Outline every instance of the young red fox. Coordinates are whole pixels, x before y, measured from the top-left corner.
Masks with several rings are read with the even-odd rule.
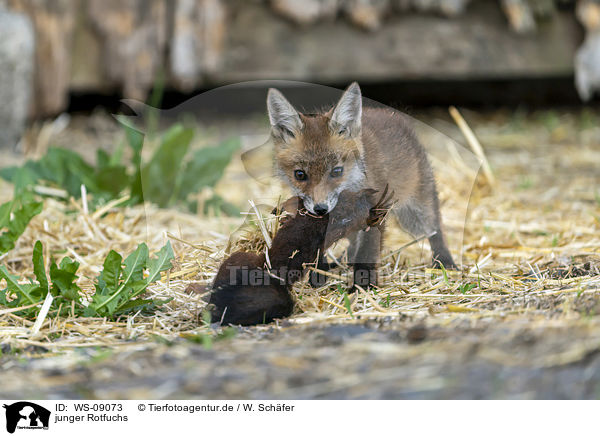
[[[287,182],[295,194],[302,199],[306,208],[313,214],[324,215],[336,207],[340,193],[345,190],[356,192],[369,187],[382,192],[387,184],[395,202],[392,212],[402,227],[413,236],[428,236],[435,263],[440,263],[447,268],[456,268],[442,234],[438,197],[433,173],[425,151],[402,114],[388,109],[363,107],[359,85],[355,81],[346,90],[337,104],[327,112],[311,115],[299,113],[277,89],[269,89],[267,104],[272,136],[275,146],[275,168],[277,176]],[[379,260],[382,234],[377,228],[369,231],[360,231],[350,237],[348,260],[354,266],[354,283],[364,287],[376,284],[376,271]],[[320,260],[320,268],[325,267],[324,260]]]

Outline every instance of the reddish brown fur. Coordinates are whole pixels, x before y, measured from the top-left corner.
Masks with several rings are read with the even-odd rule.
[[[304,127],[301,135],[297,135],[284,145],[280,144],[275,151],[275,157],[279,170],[289,176],[294,190],[306,193],[313,199],[314,203],[323,203],[329,192],[338,188],[345,180],[346,174],[339,178],[328,178],[329,172],[332,168],[345,162],[349,165],[356,165],[362,149],[362,144],[339,135],[331,134],[328,125],[330,120],[327,115],[306,116],[300,115]],[[308,179],[305,183],[292,178],[293,173],[296,169],[302,169],[308,173]]]
[[[415,236],[428,236],[435,261],[449,268],[456,267],[443,237],[435,179],[425,151],[413,132],[408,118],[399,112],[384,108],[362,107],[358,85],[354,83],[344,94],[336,107],[320,114],[308,116],[297,113],[281,94],[275,91],[270,93],[268,102],[275,144],[275,162],[279,177],[289,182],[295,193],[311,206],[323,202],[332,207],[345,207],[336,196],[340,189],[356,191],[370,187],[381,192],[387,184],[394,193],[394,214],[403,228]],[[359,232],[351,238],[349,258],[356,268],[374,270],[378,267],[382,234],[378,232]],[[329,175],[333,166],[344,164],[344,176],[334,178]],[[304,181],[295,180],[293,172],[299,168],[308,174],[308,179]],[[360,285],[367,286],[375,283],[370,279]],[[341,118],[348,126],[337,123]]]

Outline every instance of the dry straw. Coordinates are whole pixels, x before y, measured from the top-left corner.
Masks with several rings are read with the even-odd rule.
[[[502,137],[495,139],[484,131],[480,137],[489,139],[495,147],[486,150],[489,161],[494,164],[497,180],[493,193],[476,184],[472,191],[465,228],[464,197],[456,193],[469,193],[473,187],[467,184],[465,165],[457,158],[437,172],[447,237],[456,257],[462,256],[461,271],[431,270],[428,244],[422,239],[415,243],[389,219],[380,273],[380,288],[344,295],[349,271],[344,261],[341,268],[328,272],[329,282],[321,288],[312,288],[305,282],[298,283],[292,290],[297,306],[290,323],[304,323],[321,321],[350,322],[357,319],[414,317],[443,324],[459,318],[474,322],[482,318],[503,319],[522,318],[539,323],[568,323],[600,308],[598,297],[600,286],[600,205],[588,187],[597,174],[575,169],[600,161],[598,148],[566,144],[547,146],[540,158],[533,156],[540,144],[523,142],[519,144],[522,161],[515,159],[512,144],[504,145]],[[277,230],[277,219],[254,204],[242,217],[216,217],[193,215],[173,210],[160,210],[153,206],[119,207],[126,197],[117,200],[94,212],[89,210],[84,192],[83,200],[64,202],[49,196],[45,201],[43,212],[33,220],[14,250],[1,259],[10,272],[23,278],[34,277],[31,259],[33,243],[40,238],[47,252],[45,258],[69,255],[81,263],[78,285],[88,294],[109,250],[114,249],[123,254],[131,253],[144,240],[152,250],[157,250],[170,238],[176,255],[173,269],[148,289],[148,297],[174,298],[152,316],[134,313],[115,320],[75,317],[39,317],[39,325],[18,315],[15,310],[0,307],[0,341],[19,347],[38,345],[57,350],[85,346],[135,346],[130,340],[174,339],[209,331],[201,322],[201,314],[206,304],[202,298],[223,259],[234,250],[263,251]],[[264,204],[267,190],[274,205],[281,192],[276,184],[266,187],[251,180],[237,158],[216,190],[226,197],[240,196],[236,204],[244,204],[249,198]],[[10,197],[11,187],[5,184],[0,190],[4,200]],[[523,175],[532,175],[534,183],[524,187]],[[340,255],[342,243],[332,251]],[[449,147],[448,156],[458,156]],[[558,158],[562,165],[553,166]]]

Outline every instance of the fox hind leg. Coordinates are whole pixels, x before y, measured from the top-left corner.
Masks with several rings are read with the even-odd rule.
[[[430,243],[431,248],[433,253],[433,257],[432,261],[434,266],[436,267],[440,264],[447,269],[457,269],[457,267],[453,260],[452,256],[447,248],[441,228],[438,228],[433,236],[428,238]]]
[[[394,209],[393,212],[402,228],[415,237],[419,237],[425,235],[432,235],[428,237],[433,256],[433,266],[441,264],[448,269],[455,269],[457,268],[449,251],[446,244],[441,227],[439,208],[436,193],[434,197],[431,202],[422,204],[409,203],[401,206]]]

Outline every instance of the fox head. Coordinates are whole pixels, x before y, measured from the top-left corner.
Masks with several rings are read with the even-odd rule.
[[[355,81],[348,88],[335,106],[326,112],[315,114],[303,114],[298,112],[278,90],[271,88],[268,93],[267,105],[271,128],[271,133],[275,147],[275,169],[277,176],[289,184],[295,194],[302,199],[306,208],[313,214],[323,215],[329,212],[336,206],[339,194],[345,190],[356,192],[364,187],[365,174],[363,150],[361,135],[362,100],[359,86]]]

